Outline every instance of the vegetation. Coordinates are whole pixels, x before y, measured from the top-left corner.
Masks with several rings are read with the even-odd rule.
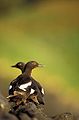
[[[63,111],[63,107],[61,106],[65,105],[68,106],[66,109],[75,111],[75,108],[79,110],[78,100],[79,102],[79,97],[78,93],[79,89],[78,85],[79,83],[79,63],[78,65],[79,59],[79,7],[79,2],[77,1],[66,1],[62,2],[48,2],[39,4],[35,6],[15,7],[7,10],[9,11],[5,14],[6,9],[5,8],[4,14],[1,15],[0,20],[0,82],[0,86],[2,91],[6,96],[8,87],[10,81],[16,77],[19,73],[18,69],[14,70],[13,69],[9,67],[18,61],[22,61],[26,62],[30,60],[36,60],[41,63],[45,64],[46,67],[43,69],[39,69],[35,70],[33,74],[38,81],[45,87],[46,91],[49,96],[51,96],[51,101],[47,97],[47,102],[49,109],[51,108],[51,104],[49,103],[56,103],[61,107],[61,111]],[[60,108],[58,109],[54,109],[55,112],[55,110],[59,112],[60,112]]]

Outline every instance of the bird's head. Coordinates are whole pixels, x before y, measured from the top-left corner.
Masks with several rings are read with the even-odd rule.
[[[25,70],[26,68],[33,69],[37,67],[43,67],[43,65],[38,63],[39,62],[33,61],[29,61],[31,62],[27,62],[25,66]]]
[[[10,67],[14,67],[20,69],[22,72],[24,70],[25,64],[24,62],[18,62],[18,63]]]

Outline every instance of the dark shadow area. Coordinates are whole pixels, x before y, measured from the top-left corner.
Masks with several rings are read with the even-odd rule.
[[[44,109],[45,107],[45,111],[48,115],[52,116],[51,115],[55,116],[54,115],[63,113],[70,112],[76,114],[78,114],[78,110],[75,109],[72,104],[66,105],[65,105],[62,103],[61,102],[55,94],[51,94],[47,92],[45,96],[45,99],[46,103]]]
[[[60,98],[55,94],[50,94],[46,89],[47,92],[45,94],[45,106],[44,107],[45,113],[49,115],[50,116],[52,116],[53,114],[53,116],[57,114],[66,113],[64,112],[69,112],[73,113],[78,114],[78,110],[75,109],[72,104],[67,105],[63,104],[65,102],[61,103],[62,102],[58,99]],[[2,78],[0,78],[0,88],[1,92],[4,96],[8,96],[8,87],[10,82],[6,82],[9,80],[5,80]]]
[[[27,4],[36,4],[42,1],[40,0],[25,0],[23,1]]]
[[[4,0],[0,0],[0,16],[5,15],[11,13],[12,10],[15,9],[17,10],[18,8],[21,9],[25,7],[28,8],[26,7],[30,7],[31,4],[31,7],[37,5],[39,5],[40,2],[42,2],[42,0],[13,0],[15,1],[6,0],[8,1]]]

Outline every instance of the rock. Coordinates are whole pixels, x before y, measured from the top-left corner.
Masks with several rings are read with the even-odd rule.
[[[6,98],[0,93],[0,109],[3,109],[5,111],[9,111],[10,110],[10,106]]]
[[[75,120],[75,116],[72,114],[68,112],[64,113],[63,113],[59,115],[53,116],[52,119],[57,120]]]
[[[1,93],[0,94],[0,120],[78,120],[79,118],[79,116],[75,116],[72,114],[68,112],[53,116],[54,117],[49,117],[45,114],[43,110],[44,108],[40,105],[36,105],[35,103],[31,102],[25,103],[27,104],[22,103],[17,106],[16,107],[16,102],[8,102],[6,98],[3,97]]]
[[[4,111],[0,111],[0,120],[18,120],[15,116],[9,113]]]
[[[19,119],[22,120],[31,120],[31,119],[28,115],[24,113],[20,113],[19,115]]]
[[[53,120],[47,116],[43,111],[43,108],[39,106],[37,106],[32,102],[30,102],[25,105],[20,105],[17,109],[13,111],[13,110],[9,112],[11,112],[17,116],[20,120],[25,120],[27,117],[27,120]]]

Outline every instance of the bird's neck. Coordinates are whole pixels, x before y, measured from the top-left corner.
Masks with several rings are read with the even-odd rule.
[[[27,68],[24,73],[25,75],[30,76],[31,76],[32,70],[33,69]]]

